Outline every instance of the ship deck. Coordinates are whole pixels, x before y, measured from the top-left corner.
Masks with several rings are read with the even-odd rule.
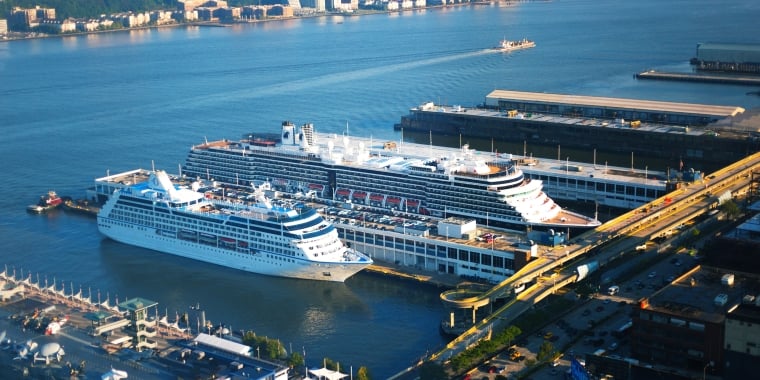
[[[635,183],[639,185],[661,188],[666,187],[663,181],[668,178],[665,172],[645,169],[627,168],[602,164],[543,158],[538,158],[501,153],[470,150],[473,156],[477,159],[506,166],[512,159],[520,169],[527,173],[536,173],[558,178],[584,178],[589,177],[602,178],[606,181],[615,182]],[[393,142],[393,149],[385,149],[389,142],[359,137],[349,137],[351,144],[355,145],[361,143],[374,154],[393,155],[402,156],[406,158],[426,159],[461,155],[458,148],[446,147],[407,142],[402,139],[397,142]],[[327,149],[328,141],[332,141],[336,148],[342,146],[341,139],[332,135],[318,134],[320,148]],[[491,174],[498,172],[500,168],[491,166]],[[355,163],[347,162],[347,166],[362,166]]]

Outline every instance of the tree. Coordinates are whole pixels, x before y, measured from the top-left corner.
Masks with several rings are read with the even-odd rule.
[[[288,365],[292,368],[298,368],[303,367],[305,363],[304,358],[302,354],[298,352],[292,352],[287,361]]]
[[[446,372],[442,366],[435,362],[430,361],[426,361],[420,366],[418,371],[420,380],[435,380],[444,379],[449,377]]]
[[[338,370],[338,364],[333,360],[329,358],[325,357],[324,360],[324,367],[330,370]]]
[[[726,214],[729,219],[733,219],[740,214],[740,210],[737,204],[732,200],[728,200],[723,203],[722,203],[720,207],[725,214]]]
[[[545,340],[541,345],[535,358],[539,361],[546,361],[552,359],[554,355],[554,348],[551,342]]]
[[[362,366],[357,370],[356,379],[359,380],[372,380],[372,378],[367,367],[363,366]]]

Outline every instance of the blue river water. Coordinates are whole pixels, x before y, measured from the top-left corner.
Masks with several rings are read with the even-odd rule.
[[[159,302],[159,308],[171,314],[199,303],[211,321],[281,339],[288,347],[306,351],[308,364],[318,366],[324,356],[340,362],[343,368],[368,366],[375,378],[386,378],[408,366],[426,352],[446,343],[437,330],[443,314],[437,291],[361,273],[339,285],[258,276],[126,246],[101,238],[93,219],[61,213],[28,215],[24,208],[49,190],[75,197],[83,196],[95,177],[139,167],[177,171],[191,145],[207,139],[236,138],[250,131],[277,131],[281,121],[312,122],[319,131],[352,134],[397,140],[403,137],[392,128],[411,107],[427,101],[466,105],[479,104],[493,89],[505,89],[757,107],[760,97],[747,94],[753,87],[634,80],[633,73],[648,69],[689,71],[697,42],[759,43],[756,24],[760,3],[751,0],[627,1],[566,0],[456,7],[357,17],[333,16],[231,26],[224,28],[201,27],[153,29],[0,43],[0,159],[4,174],[0,178],[0,265],[59,282],[111,300],[140,296]],[[503,54],[488,50],[503,38],[536,40],[537,48]]]

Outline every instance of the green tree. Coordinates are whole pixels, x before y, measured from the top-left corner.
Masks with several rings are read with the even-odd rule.
[[[269,339],[265,342],[266,348],[267,353],[270,359],[274,359],[281,358],[284,353],[283,347],[278,340]]]
[[[541,345],[535,358],[539,361],[548,361],[554,357],[554,348],[551,342],[545,340]]]
[[[324,360],[324,364],[325,368],[335,371],[338,370],[338,363],[333,360],[329,358],[325,357]]]
[[[361,366],[357,371],[356,375],[356,379],[359,380],[372,380],[372,378],[368,368],[364,366]]]
[[[449,378],[444,368],[439,364],[435,362],[429,361],[425,361],[419,368],[419,374],[420,380],[436,380]]]
[[[732,200],[727,200],[720,206],[721,210],[726,214],[729,219],[733,219],[739,215],[740,214],[740,210],[737,204]]]
[[[305,363],[304,358],[302,354],[298,352],[292,352],[287,361],[288,366],[292,368],[298,368],[303,367]]]

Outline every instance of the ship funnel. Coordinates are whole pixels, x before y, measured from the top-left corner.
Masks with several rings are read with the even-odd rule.
[[[282,123],[281,140],[283,145],[295,145],[296,143],[295,129],[295,125],[287,120]]]
[[[166,172],[160,170],[158,171],[154,171],[150,176],[148,184],[149,188],[156,190],[165,192],[169,199],[175,199],[175,190],[171,180]]]

